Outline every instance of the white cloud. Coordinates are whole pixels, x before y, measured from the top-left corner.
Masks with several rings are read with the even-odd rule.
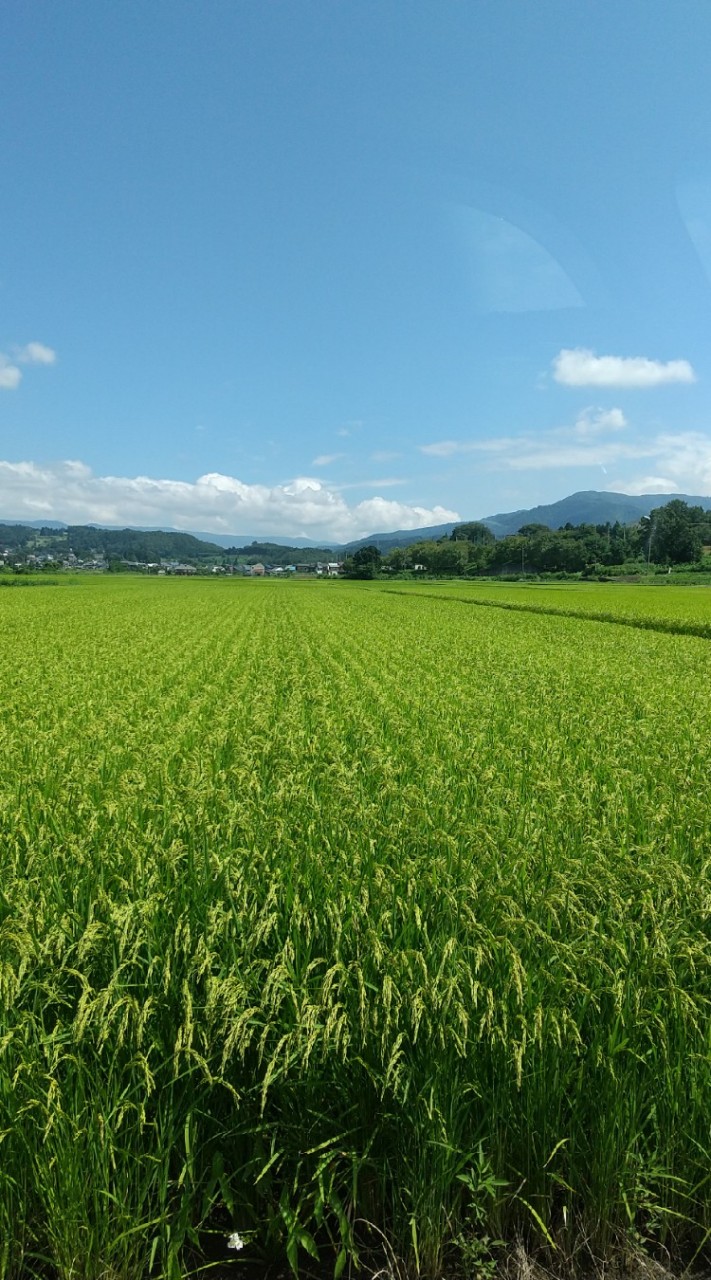
[[[604,467],[627,458],[650,458],[653,452],[649,445],[643,442],[625,443],[620,440],[572,439],[564,443],[554,437],[552,432],[540,439],[521,438],[515,442],[515,447],[511,448],[509,442],[498,458],[501,470],[518,471],[550,471],[565,467]]]
[[[370,454],[370,460],[379,463],[383,463],[395,460],[402,456],[400,452],[392,450],[378,450]]]
[[[541,431],[536,435],[527,430],[519,435],[492,436],[485,440],[443,440],[437,443],[420,445],[420,452],[432,457],[448,458],[463,454],[479,457],[482,472],[551,471],[583,467],[604,467],[635,458],[649,458],[655,456],[656,444],[629,434],[620,440],[620,433],[628,431],[629,425],[621,408],[588,408],[583,409],[571,424]]]
[[[43,344],[36,342],[30,342],[24,346],[13,349],[13,357],[18,363],[51,365],[56,362],[56,352],[51,348]]]
[[[587,386],[629,388],[645,388],[654,387],[667,383],[693,383],[696,379],[693,368],[687,360],[679,359],[664,363],[644,357],[597,356],[592,350],[582,348],[562,349],[552,362],[554,380],[563,385],[577,387]]]
[[[75,523],[163,526],[210,532],[298,535],[333,541],[345,541],[377,532],[412,528],[460,520],[458,512],[437,505],[431,508],[398,502],[374,495],[350,507],[340,493],[314,477],[301,477],[277,486],[247,484],[234,477],[212,472],[190,482],[145,477],[96,476],[86,465],[75,460],[41,467],[33,462],[0,462],[0,509],[13,518],[45,517]]]
[[[323,454],[319,455],[312,460],[312,465],[320,467],[328,466],[343,456],[341,453],[333,453],[331,454]]]
[[[9,390],[15,390],[20,383],[22,375],[20,369],[10,363],[6,363],[4,358],[0,353],[0,389]]]
[[[679,492],[691,495],[704,496],[711,494],[711,435],[698,432],[660,433],[650,443],[650,455],[654,460],[655,470],[653,474],[633,475],[619,475],[612,484],[608,486],[611,490],[634,493],[659,492]]]
[[[617,432],[627,428],[628,423],[623,412],[618,408],[606,410],[587,408],[580,413],[572,430],[575,435],[580,438],[587,438],[598,437],[607,432]]]
[[[476,447],[476,445],[458,442],[450,440],[446,440],[440,442],[419,446],[419,451],[426,456],[441,457],[446,458],[458,453],[467,452]]]
[[[30,342],[24,346],[12,348],[11,354],[0,352],[0,389],[7,390],[13,390],[18,387],[22,379],[22,370],[17,366],[21,364],[38,365],[49,365],[56,362],[56,353],[52,348],[37,342]]]
[[[703,496],[711,495],[711,432],[658,432],[650,435],[633,429],[619,408],[603,409],[590,407],[583,410],[572,424],[534,434],[527,432],[516,436],[496,437],[475,441],[443,441],[419,447],[424,455],[446,458],[465,455],[475,458],[480,474],[596,470],[611,471],[615,478],[604,486],[607,490],[632,494],[674,492]],[[579,473],[571,483],[581,484]]]
[[[626,493],[634,496],[645,494],[679,492],[678,487],[675,482],[670,479],[652,475],[637,480],[621,482],[616,482],[608,486],[608,491]]]
[[[477,441],[461,441],[447,440],[419,446],[419,451],[426,456],[447,458],[462,454],[481,454],[499,460],[499,466],[514,470],[539,469],[550,466],[586,465],[588,457],[598,462],[626,455],[627,450],[635,447],[619,443],[601,444],[599,439],[609,433],[618,433],[628,427],[627,419],[620,408],[605,409],[588,407],[581,411],[573,424],[551,429],[536,436],[526,433],[519,436],[496,437]],[[567,461],[572,456],[586,459],[583,463]]]
[[[379,489],[397,487],[409,483],[408,478],[396,477],[385,477],[345,483],[331,486],[339,492],[356,489]]]
[[[654,455],[658,476],[671,479],[672,488],[689,494],[704,495],[711,493],[711,436],[700,432],[683,432],[679,433],[662,433],[654,439],[655,448]]]

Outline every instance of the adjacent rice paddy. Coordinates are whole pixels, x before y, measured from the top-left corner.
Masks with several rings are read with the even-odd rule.
[[[699,589],[393,588],[367,584],[98,579],[46,590],[1,592],[0,833],[0,1276],[89,1280],[184,1276],[202,1260],[285,1259],[295,1267],[314,1255],[339,1272],[379,1228],[413,1275],[460,1267],[482,1278],[500,1246],[519,1236],[554,1259],[608,1255],[623,1242],[700,1265],[711,1233],[711,661],[711,594]],[[246,1242],[238,1256],[226,1248],[234,1231]]]

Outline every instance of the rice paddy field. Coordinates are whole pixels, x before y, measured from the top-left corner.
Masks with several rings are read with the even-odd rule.
[[[176,1280],[210,1263],[249,1275],[273,1262],[339,1275],[381,1241],[409,1276],[456,1274],[488,1280],[505,1244],[520,1239],[549,1266],[580,1266],[637,1248],[690,1273],[708,1268],[711,1227],[711,592],[701,588],[551,587],[89,578],[40,589],[0,591],[0,1278],[135,1280],[151,1275]]]

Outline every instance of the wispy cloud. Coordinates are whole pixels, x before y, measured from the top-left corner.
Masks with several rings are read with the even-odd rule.
[[[648,492],[682,492],[692,495],[705,496],[711,494],[711,434],[696,432],[666,433],[658,434],[651,443],[650,455],[654,460],[655,473],[638,476],[620,476],[608,487],[614,491],[643,493]]]
[[[586,408],[570,425],[553,428],[535,435],[531,433],[473,441],[444,441],[420,447],[423,454],[446,458],[465,454],[476,459],[481,473],[515,473],[590,469],[605,472],[610,468],[615,478],[604,486],[611,491],[632,493],[671,492],[711,495],[711,432],[658,432],[652,435],[632,428],[619,408],[605,409]]]
[[[17,463],[0,460],[0,508],[14,518],[45,518],[77,523],[164,526],[212,532],[299,535],[341,542],[376,532],[412,528],[460,520],[459,512],[438,505],[431,507],[403,503],[373,495],[351,506],[338,490],[313,477],[299,477],[285,484],[270,486],[245,483],[231,476],[211,472],[191,482],[145,477],[96,476],[82,461],[67,461],[45,466],[26,461]]]
[[[394,477],[385,477],[344,483],[333,487],[340,492],[348,490],[359,489],[381,489],[401,486],[409,483],[408,478]]]
[[[378,463],[383,463],[396,460],[402,456],[400,452],[392,450],[378,450],[370,454],[371,461]]]
[[[665,363],[642,356],[632,357],[598,356],[591,350],[583,348],[561,350],[552,362],[553,378],[560,384],[573,387],[648,388],[670,383],[692,383],[697,379],[691,364],[685,359],[672,360]]]
[[[330,454],[321,454],[315,457],[312,461],[312,466],[325,467],[330,465],[345,455],[341,453],[332,453]]]
[[[628,427],[627,419],[620,408],[605,409],[589,407],[581,411],[574,423],[550,429],[537,436],[527,433],[515,436],[497,437],[474,441],[462,441],[446,440],[420,446],[420,452],[427,456],[447,458],[462,454],[477,454],[488,456],[495,468],[516,470],[539,469],[550,466],[582,465],[568,460],[571,456],[580,457],[604,453],[607,458],[625,455],[627,449],[633,447],[619,442],[601,445],[600,440],[609,433],[617,434]]]
[[[31,342],[25,345],[12,347],[9,353],[0,352],[0,389],[13,390],[18,387],[22,379],[22,371],[19,365],[50,365],[56,362],[56,352],[51,348],[39,342]]]
[[[419,451],[426,456],[446,458],[453,456],[454,454],[470,452],[479,446],[473,443],[464,443],[451,440],[446,440],[419,446]]]
[[[647,475],[640,479],[615,482],[607,487],[608,491],[615,492],[620,492],[636,496],[644,494],[665,493],[672,493],[680,491],[677,484],[671,479],[654,475]]]

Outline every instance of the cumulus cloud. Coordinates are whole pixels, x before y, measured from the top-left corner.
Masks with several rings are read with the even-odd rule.
[[[52,348],[37,342],[31,342],[23,346],[14,346],[9,354],[0,351],[0,389],[13,390],[18,387],[22,378],[22,372],[18,365],[50,365],[56,363],[56,353]]]
[[[572,430],[573,434],[579,438],[589,438],[598,437],[608,432],[617,432],[627,429],[628,423],[624,413],[618,408],[606,410],[586,408],[580,413]]]
[[[626,388],[649,388],[668,383],[693,383],[696,379],[693,368],[687,360],[681,359],[672,360],[665,363],[642,356],[636,357],[598,356],[590,348],[561,349],[552,363],[553,377],[559,384],[575,387],[588,386]]]
[[[31,342],[22,347],[13,348],[13,357],[18,363],[50,365],[56,363],[56,352],[51,348],[41,343],[35,342]]]
[[[376,532],[406,529],[460,520],[458,512],[439,506],[429,508],[372,496],[350,507],[340,492],[313,477],[299,477],[278,486],[250,484],[220,473],[208,473],[191,482],[145,477],[97,476],[81,461],[66,461],[48,466],[0,461],[0,509],[15,518],[56,519],[71,523],[164,526],[205,532],[270,534],[311,537],[331,541],[346,541]]]

